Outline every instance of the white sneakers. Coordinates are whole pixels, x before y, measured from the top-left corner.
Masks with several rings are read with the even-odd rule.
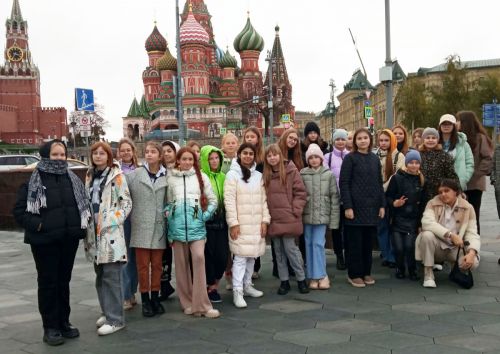
[[[433,270],[433,267],[424,267],[424,278],[423,287],[428,288],[436,288],[437,284],[436,286]]]
[[[428,280],[424,280],[423,285],[423,287],[428,288],[436,288],[437,286],[435,282],[435,280],[431,279],[426,279]]]
[[[102,316],[100,316],[96,322],[96,327],[99,328],[103,326],[106,322],[106,318],[103,314]]]
[[[97,334],[101,336],[103,336],[111,334],[116,332],[126,327],[124,326],[126,325],[116,325],[104,324],[97,330]]]
[[[256,289],[251,285],[253,284],[248,284],[244,289],[244,296],[248,296],[250,297],[257,298],[262,297],[264,293],[263,292]]]
[[[246,308],[247,306],[247,304],[243,297],[243,290],[239,289],[233,289],[233,302],[236,308]]]

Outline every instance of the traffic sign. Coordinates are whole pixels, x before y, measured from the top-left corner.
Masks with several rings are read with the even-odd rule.
[[[220,129],[220,133],[221,135],[225,135],[227,131],[227,128],[225,128],[221,127]]]
[[[368,119],[373,117],[373,107],[369,106],[365,106],[367,107],[364,107],[364,115],[366,119]]]
[[[75,106],[77,111],[89,111],[93,112],[94,110],[94,97],[93,90],[89,89],[77,88],[75,90]]]
[[[370,106],[371,105],[371,101],[369,100],[365,100],[364,103],[365,106]]]
[[[488,127],[493,127],[495,124],[495,116],[496,114],[497,130],[500,126],[500,104],[484,104],[483,107],[483,126]]]
[[[281,117],[280,121],[283,123],[289,123],[291,118],[290,114],[282,114]]]

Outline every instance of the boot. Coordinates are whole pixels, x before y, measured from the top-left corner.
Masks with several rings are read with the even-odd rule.
[[[167,300],[169,296],[173,294],[175,290],[170,283],[170,280],[167,278],[165,273],[163,273],[161,280],[161,289],[159,299],[159,301],[163,301]]]
[[[416,269],[409,269],[409,279],[413,281],[416,281],[420,279],[417,273]]]
[[[57,346],[63,344],[64,344],[65,340],[63,336],[62,335],[60,330],[47,328],[48,329],[44,329],[43,342],[44,342],[51,346]]]
[[[286,295],[290,290],[290,284],[288,280],[286,281],[281,281],[280,287],[279,288],[277,292],[278,295]]]
[[[153,317],[155,314],[152,308],[150,297],[148,292],[144,292],[146,293],[141,293],[142,307],[142,313],[144,317]]]
[[[395,275],[397,279],[404,279],[405,277],[405,269],[403,268],[396,268],[396,272]]]
[[[80,333],[78,329],[79,328],[74,327],[70,322],[63,322],[60,327],[61,333],[64,338],[66,338],[70,339],[79,337]]]
[[[243,290],[241,289],[233,289],[233,302],[236,308],[246,308],[247,306],[247,304],[243,297]]]
[[[301,280],[303,281],[297,281],[299,292],[299,293],[304,294],[309,293],[309,289],[305,280]]]
[[[165,313],[165,309],[164,308],[160,302],[159,297],[159,292],[157,291],[152,291],[151,294],[151,307],[154,313],[160,315]]]
[[[346,266],[344,257],[345,256],[341,253],[337,255],[336,269],[337,268],[339,270],[345,270],[346,268]]]

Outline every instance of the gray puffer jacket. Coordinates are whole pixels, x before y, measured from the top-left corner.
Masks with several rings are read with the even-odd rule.
[[[340,212],[339,195],[335,178],[328,168],[321,166],[318,170],[308,167],[302,169],[300,173],[306,187],[307,193],[307,202],[303,212],[303,223],[308,224],[319,225],[323,224],[328,225],[330,229],[338,229]]]

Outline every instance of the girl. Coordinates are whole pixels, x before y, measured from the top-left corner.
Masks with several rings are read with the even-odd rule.
[[[390,129],[384,129],[379,133],[378,142],[379,147],[377,151],[377,155],[380,159],[384,191],[387,190],[388,185],[391,178],[396,172],[404,166],[404,155],[398,151],[396,138]],[[379,246],[383,260],[382,265],[387,266],[391,268],[395,268],[395,262],[394,253],[391,246],[390,239],[389,224],[388,213],[385,213],[385,217],[380,221],[378,229],[378,238]]]
[[[137,303],[135,297],[138,285],[138,279],[135,256],[135,250],[130,247],[131,231],[131,225],[130,218],[126,218],[124,225],[124,232],[127,249],[127,257],[128,261],[123,268],[123,278],[124,310],[131,310]],[[130,138],[122,138],[118,144],[118,153],[120,161],[120,166],[122,171],[125,175],[135,170],[138,166],[138,159],[135,145]]]
[[[298,132],[293,128],[292,128],[286,130],[279,139],[278,144],[280,148],[286,162],[293,161],[296,168],[300,171],[304,167],[302,158],[301,153],[301,148],[299,143],[299,139]]]
[[[486,175],[490,175],[493,163],[493,145],[492,141],[488,136],[486,131],[481,124],[473,111],[462,111],[457,113],[457,126],[459,126],[459,130],[463,132],[466,136],[474,157],[474,171],[472,176],[467,185],[466,193],[468,202],[473,205],[476,215],[478,232],[480,235],[480,225],[479,220],[482,194],[486,189]]]
[[[408,136],[407,130],[401,125],[397,125],[392,128],[392,131],[396,138],[397,142],[397,150],[404,155],[406,155],[409,149]]]
[[[123,296],[122,271],[123,265],[127,260],[127,252],[124,234],[123,225],[132,208],[132,203],[127,181],[118,164],[114,162],[111,148],[107,143],[98,142],[91,146],[92,165],[86,176],[86,185],[93,213],[92,224],[87,230],[87,236],[85,240],[85,250],[88,260],[94,263],[94,267],[96,274],[96,288],[101,309],[103,314],[97,321],[98,335],[108,335],[125,328],[125,319],[123,305],[124,300]]]
[[[232,269],[233,291],[233,303],[238,308],[243,308],[247,306],[243,296],[258,297],[263,296],[263,292],[256,290],[252,284],[252,273],[256,257],[263,255],[265,251],[265,238],[270,220],[265,189],[262,180],[262,174],[256,170],[255,158],[257,150],[254,144],[244,143],[238,148],[237,159],[233,163],[224,183],[225,196],[224,200],[226,212],[226,219],[230,229],[229,236],[230,249],[234,256]]]
[[[266,157],[264,165],[264,180],[269,210],[271,217],[271,223],[268,230],[268,234],[272,239],[276,256],[277,268],[281,283],[277,293],[281,295],[287,294],[290,289],[288,266],[287,261],[289,261],[297,280],[300,293],[309,293],[305,280],[304,267],[301,254],[295,242],[295,238],[302,235],[303,227],[301,219],[307,196],[300,174],[292,160],[286,165],[280,148],[277,144],[273,144],[266,148]]]
[[[339,199],[335,179],[330,170],[322,165],[324,157],[323,153],[317,144],[310,144],[307,150],[306,155],[308,166],[300,172],[307,191],[307,203],[304,210],[303,217],[307,264],[307,278],[310,279],[309,287],[312,289],[329,289],[330,283],[326,270],[325,246],[325,234],[327,225],[332,229],[337,229],[339,224]]]
[[[232,161],[236,159],[236,154],[238,149],[239,143],[238,138],[232,133],[228,133],[223,136],[221,143],[221,149],[223,153],[224,157],[223,163],[222,167],[221,172],[225,174],[229,171]]]
[[[127,175],[127,179],[134,204],[131,216],[132,231],[131,236],[131,247],[135,247],[137,268],[142,304],[142,315],[150,318],[156,314],[163,314],[165,311],[159,300],[159,294],[161,286],[162,264],[162,256],[166,247],[165,232],[165,222],[162,212],[164,202],[166,186],[166,170],[162,163],[162,148],[158,143],[151,141],[145,145],[145,162],[142,167]]]
[[[205,264],[207,288],[209,300],[213,303],[221,302],[222,300],[218,292],[218,284],[224,273],[229,259],[228,228],[225,217],[224,200],[224,188],[225,174],[221,172],[223,164],[224,156],[221,150],[213,146],[207,145],[201,148],[201,155],[200,162],[203,173],[208,176],[213,190],[217,199],[217,208],[212,218],[206,222],[207,236],[207,241],[205,245]]]
[[[421,156],[421,173],[425,176],[426,180],[423,191],[424,195],[422,203],[426,205],[428,201],[432,199],[438,192],[438,188],[441,180],[445,178],[452,179],[458,179],[454,169],[452,157],[444,151],[439,143],[439,134],[436,129],[428,127],[423,131],[422,136],[423,142],[419,149]]]
[[[173,169],[175,165],[177,152],[180,150],[180,146],[176,143],[172,141],[167,140],[162,142],[161,147],[162,145],[162,155],[163,157],[162,162],[165,168],[169,171]]]
[[[55,139],[42,145],[39,151],[41,158],[31,176],[30,180],[20,187],[13,213],[17,223],[25,229],[24,242],[30,245],[32,254],[36,265],[38,284],[38,306],[42,319],[44,333],[42,341],[52,346],[63,344],[66,338],[75,338],[79,336],[79,330],[71,325],[69,320],[70,310],[70,290],[69,286],[74,262],[80,239],[84,238],[90,215],[90,207],[84,186],[80,179],[69,169],[66,161],[67,153],[65,144],[60,140]]]
[[[197,142],[193,140],[191,140],[187,142],[186,146],[189,147],[195,152],[197,160],[199,161],[200,155],[201,145]]]
[[[422,134],[424,129],[422,128],[418,128],[414,130],[412,136],[412,148],[418,150],[420,146],[422,143]]]
[[[323,163],[324,166],[330,169],[336,179],[337,189],[339,185],[339,180],[342,163],[345,157],[349,152],[346,148],[348,133],[343,129],[336,129],[333,134],[332,138],[334,146],[331,153],[326,154]],[[342,227],[343,227],[343,218],[340,218],[339,224],[339,228],[332,230],[332,238],[334,250],[337,260],[336,266],[338,270],[345,270],[346,268],[344,254],[344,247]],[[340,214],[343,215],[343,208],[340,204]]]
[[[381,165],[376,155],[371,152],[373,143],[370,132],[365,128],[360,128],[355,133],[353,139],[353,151],[346,156],[342,165],[339,184],[345,212],[345,231],[347,247],[347,256],[348,282],[355,287],[363,287],[374,284],[375,280],[371,276],[372,254],[372,237],[377,233],[377,226],[385,214],[385,201],[383,187]]]
[[[439,143],[443,146],[443,150],[449,154],[453,159],[455,172],[459,178],[461,190],[465,191],[468,183],[472,176],[474,171],[474,157],[471,149],[467,141],[467,136],[463,133],[458,131],[456,124],[456,118],[450,114],[445,114],[440,119],[438,130],[439,130]]]
[[[208,297],[206,285],[204,247],[206,240],[206,233],[205,222],[211,218],[217,207],[217,200],[214,194],[208,177],[200,171],[195,153],[190,147],[184,147],[179,150],[175,167],[167,178],[167,203],[165,209],[168,220],[168,241],[173,244],[174,254],[177,290],[183,311],[187,315],[203,316],[209,318],[216,318],[221,315],[218,310],[213,309]]]
[[[304,139],[301,145],[303,156],[304,165],[307,165],[307,161],[305,159],[305,154],[310,144],[314,143],[318,145],[324,154],[330,152],[330,148],[328,143],[322,139],[320,133],[320,129],[316,123],[311,121],[307,123],[304,129]]]
[[[391,224],[392,236],[392,245],[394,249],[396,258],[396,278],[401,279],[405,278],[405,258],[410,280],[418,280],[416,269],[415,255],[415,243],[417,232],[422,215],[423,207],[421,203],[423,194],[424,176],[420,173],[421,158],[419,152],[415,150],[410,150],[405,157],[405,166],[396,173],[391,180],[386,195],[388,205],[391,209],[392,220]]]

